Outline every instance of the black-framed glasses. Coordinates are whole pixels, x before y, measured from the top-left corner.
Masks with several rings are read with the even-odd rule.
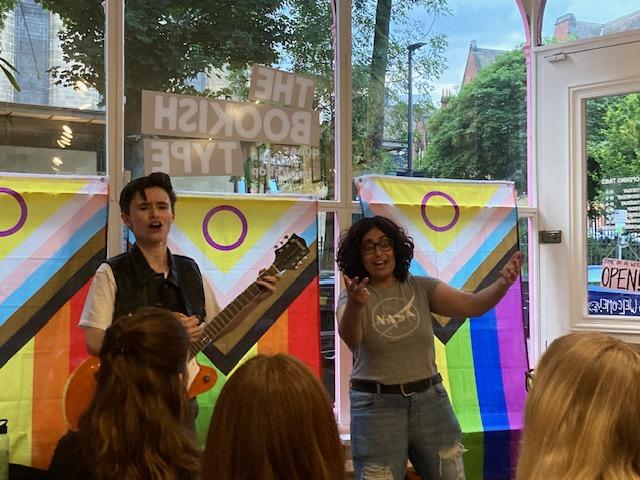
[[[373,254],[377,246],[382,252],[386,252],[392,250],[392,242],[388,237],[383,237],[376,242],[367,240],[361,244],[360,249],[363,254],[368,255]]]
[[[525,371],[525,388],[528,393],[531,389],[533,384],[533,382],[535,375],[535,369],[529,369]]]

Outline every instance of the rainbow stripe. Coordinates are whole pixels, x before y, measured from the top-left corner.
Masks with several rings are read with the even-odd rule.
[[[56,442],[65,429],[60,400],[66,378],[85,354],[82,338],[76,326],[83,305],[89,279],[105,255],[107,193],[106,184],[99,178],[24,176],[0,175],[0,292],[0,383],[3,387],[0,393],[0,412],[9,418],[11,446],[11,462],[46,468]]]
[[[404,227],[414,240],[416,248],[411,270],[413,274],[434,276],[466,291],[477,291],[491,284],[498,276],[499,269],[518,247],[517,216],[513,184],[509,182],[478,182],[387,177],[373,175],[357,178],[358,191],[365,216],[383,215],[391,218]],[[434,319],[436,361],[464,434],[463,442],[468,450],[464,457],[467,479],[510,479],[514,470],[525,401],[524,372],[528,368],[522,316],[522,287],[519,280],[513,285],[499,304],[480,318],[451,318],[444,328]]]
[[[107,190],[103,180],[37,176],[0,176],[0,377],[0,416],[9,418],[11,438],[11,462],[47,469],[55,444],[65,430],[61,401],[64,385],[70,373],[87,357],[83,334],[77,326],[93,273],[105,257]],[[274,248],[284,235],[295,233],[304,238],[311,251],[298,269],[285,272],[276,291],[222,344],[209,345],[199,356],[200,362],[212,364],[212,357],[220,377],[213,390],[199,397],[198,431],[202,439],[206,432],[214,403],[227,375],[243,360],[256,353],[288,352],[300,358],[320,375],[319,323],[319,291],[317,265],[316,230],[317,201],[302,198],[253,196],[231,197],[191,196],[180,195],[177,218],[170,240],[171,251],[188,255],[198,262],[220,305],[226,305],[256,279],[261,268],[269,267],[274,260]]]
[[[194,258],[213,290],[219,305],[224,306],[231,302],[258,277],[260,270],[268,268],[275,260],[274,248],[283,244],[287,235],[296,234],[304,239],[311,250],[302,265],[283,274],[275,293],[263,301],[253,314],[244,320],[242,325],[219,342],[209,345],[197,356],[200,362],[215,367],[218,372],[218,381],[212,390],[198,397],[200,412],[197,419],[197,430],[201,441],[205,437],[215,402],[227,376],[241,363],[257,353],[287,352],[300,358],[320,377],[321,361],[319,343],[319,288],[317,258],[317,201],[299,197],[268,197],[261,195],[210,196],[183,194],[179,196],[176,219],[169,240],[171,250]]]

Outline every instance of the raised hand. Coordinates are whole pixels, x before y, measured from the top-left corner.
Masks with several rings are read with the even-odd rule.
[[[511,286],[516,280],[520,273],[523,256],[521,252],[516,251],[505,265],[499,272],[502,279],[503,279],[507,286]]]
[[[348,298],[348,302],[352,302],[356,304],[361,306],[366,304],[368,300],[369,296],[369,292],[367,288],[366,288],[369,282],[369,278],[365,277],[361,282],[357,276],[352,279],[347,276],[343,274],[343,278],[345,283]]]

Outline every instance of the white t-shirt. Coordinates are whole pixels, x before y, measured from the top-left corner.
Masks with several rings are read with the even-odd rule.
[[[113,318],[117,288],[112,269],[108,263],[102,263],[97,270],[92,282],[79,323],[80,326],[97,328],[101,330],[105,330],[111,325]],[[208,281],[204,278],[202,280],[204,292],[206,317],[204,322],[208,322],[219,313],[220,309]]]

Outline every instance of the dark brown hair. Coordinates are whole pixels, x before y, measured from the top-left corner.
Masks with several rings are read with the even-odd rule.
[[[197,478],[200,467],[200,455],[192,433],[187,429],[187,419],[190,414],[186,389],[186,363],[189,340],[183,324],[169,311],[153,307],[139,309],[134,315],[119,318],[106,331],[100,354],[101,365],[97,378],[97,389],[90,407],[79,423],[79,439],[85,461],[95,480],[112,479],[152,479],[157,480]]]
[[[258,355],[250,359],[229,378],[218,399],[209,428],[203,462],[202,480],[256,480],[305,479],[342,480],[345,475],[343,454],[330,400],[323,386],[309,369],[301,362],[290,355],[278,354],[274,356]]]
[[[154,172],[147,176],[137,178],[126,185],[121,192],[119,202],[121,212],[129,215],[131,203],[136,193],[140,193],[143,199],[146,200],[145,189],[156,187],[162,188],[168,195],[170,200],[172,212],[175,212],[175,205],[177,198],[172,186],[170,177],[166,173],[160,172]]]

